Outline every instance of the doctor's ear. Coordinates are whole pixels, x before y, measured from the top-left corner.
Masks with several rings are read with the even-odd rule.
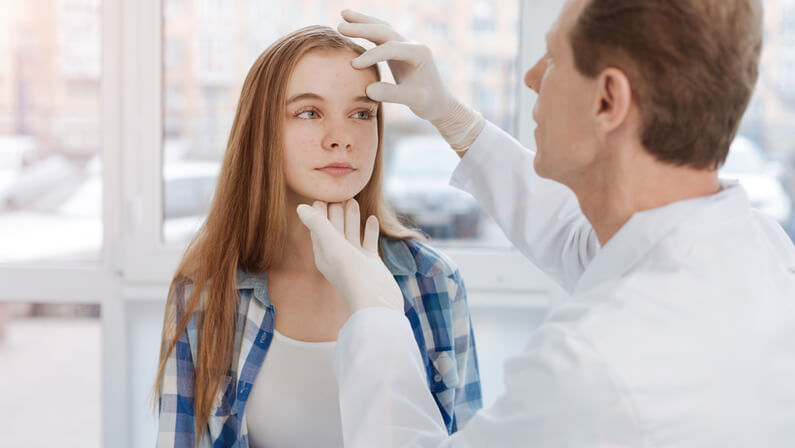
[[[629,79],[623,71],[615,68],[607,68],[601,72],[597,79],[597,91],[595,109],[595,116],[598,122],[603,129],[608,132],[612,131],[621,126],[626,120],[631,109],[633,98],[633,93]]]

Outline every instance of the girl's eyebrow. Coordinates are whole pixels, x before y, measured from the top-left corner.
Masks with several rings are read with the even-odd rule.
[[[312,100],[325,101],[323,97],[314,93],[303,93],[292,96],[286,103],[288,105],[301,100],[312,99]]]
[[[378,104],[379,103],[366,96],[360,96],[353,99],[354,102],[363,102],[367,103]]]
[[[303,100],[308,100],[325,101],[325,98],[315,93],[301,93],[295,95],[288,99],[286,104],[289,105],[295,102]],[[360,96],[353,98],[353,102],[363,102],[367,103],[378,104],[377,102],[366,96]]]

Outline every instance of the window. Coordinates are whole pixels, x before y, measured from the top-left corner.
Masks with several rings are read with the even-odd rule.
[[[471,22],[472,31],[477,34],[479,38],[487,38],[494,37],[498,31],[495,13],[495,7],[491,2],[477,1],[474,6]]]
[[[494,55],[490,54],[474,54],[473,71],[474,73],[481,74],[491,72],[498,68],[497,59]]]
[[[514,68],[519,36],[515,25],[519,10],[519,1],[480,2],[477,8],[455,8],[452,17],[450,10],[421,1],[401,2],[399,7],[391,2],[329,2],[299,1],[283,5],[258,2],[221,2],[209,0],[185,3],[178,0],[164,0],[164,72],[163,77],[165,134],[163,144],[163,240],[169,244],[183,244],[197,229],[207,212],[244,77],[253,61],[272,42],[283,35],[305,25],[339,23],[339,11],[344,8],[358,9],[392,22],[397,27],[405,24],[412,39],[427,43],[436,55],[440,70],[461,99],[480,109],[488,119],[512,130],[511,117],[515,116],[516,74],[509,68]],[[470,196],[455,190],[447,184],[457,158],[441,138],[402,106],[388,105],[386,109],[387,194],[393,205],[404,220],[438,240],[456,244],[508,247],[501,233]],[[440,160],[437,169],[427,170],[410,163],[401,163],[419,149]],[[501,38],[486,43],[476,42],[469,29],[455,24],[476,23],[479,30],[488,30]],[[477,54],[490,73],[488,83],[475,82],[482,72],[469,69]],[[427,188],[417,189],[420,182]],[[172,6],[178,1],[183,7]]]
[[[99,261],[102,244],[102,160],[100,156],[100,84],[101,80],[100,35],[100,4],[98,0],[64,0],[35,2],[5,2],[0,30],[0,263]]]

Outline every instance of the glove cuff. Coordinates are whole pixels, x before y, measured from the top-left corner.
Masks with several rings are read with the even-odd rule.
[[[485,121],[481,114],[469,106],[454,99],[451,112],[445,117],[431,122],[455,151],[462,152],[469,149],[478,137],[485,126]]]

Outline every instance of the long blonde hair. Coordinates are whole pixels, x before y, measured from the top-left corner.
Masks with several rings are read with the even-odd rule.
[[[286,186],[282,168],[282,127],[284,122],[287,84],[297,63],[307,53],[314,50],[351,50],[360,55],[365,49],[328,27],[310,26],[296,31],[280,39],[264,51],[254,63],[245,79],[222,165],[215,194],[206,221],[189,245],[171,283],[164,321],[159,365],[154,395],[159,398],[167,360],[202,299],[204,313],[197,313],[197,327],[201,333],[195,362],[194,407],[198,443],[207,422],[217,394],[231,366],[239,299],[236,288],[236,270],[259,273],[267,271],[281,256],[287,229]],[[362,223],[371,214],[378,218],[382,234],[399,239],[423,239],[421,234],[402,225],[383,196],[383,139],[384,129],[382,107],[379,103],[377,114],[378,146],[372,177],[356,198],[361,208]],[[174,303],[181,294],[175,294],[186,283],[192,283],[194,289],[184,303]],[[177,306],[182,314],[177,323]],[[374,71],[380,81],[378,69],[374,67]]]

